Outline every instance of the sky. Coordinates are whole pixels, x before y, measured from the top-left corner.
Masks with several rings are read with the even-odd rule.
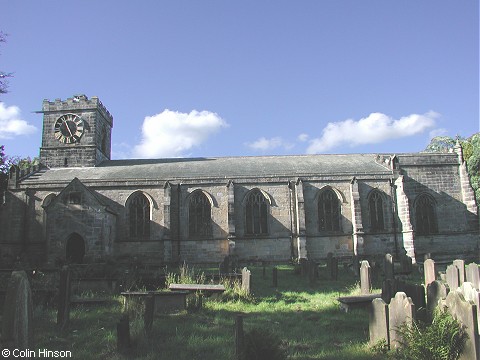
[[[423,151],[433,136],[469,136],[479,131],[479,6],[477,0],[296,0],[249,0],[235,1],[213,0],[145,0],[141,1],[99,0],[0,0],[0,31],[8,34],[6,43],[0,43],[0,71],[12,73],[7,94],[0,95],[0,142],[9,156],[37,157],[41,143],[42,115],[38,113],[44,100],[65,99],[77,94],[97,96],[115,118],[112,136],[112,159],[180,157],[203,157],[343,153],[400,153]]]

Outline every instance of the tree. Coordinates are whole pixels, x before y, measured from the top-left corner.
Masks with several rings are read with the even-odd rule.
[[[8,92],[8,80],[6,80],[14,75],[12,73],[8,73],[0,70],[0,94],[4,94]],[[0,31],[0,43],[2,43],[6,42],[6,40],[7,34],[4,33]]]
[[[458,136],[454,139],[450,137],[442,136],[434,137],[426,148],[424,152],[452,152],[457,140],[459,141],[462,147],[464,160],[466,161],[468,174],[469,174],[471,184],[475,192],[477,202],[480,206],[480,133],[476,133],[466,139]]]
[[[5,154],[5,149],[4,145],[0,145],[0,191],[4,191],[6,189],[8,180],[8,173],[11,166],[14,165],[18,166],[20,170],[28,168],[39,164],[39,159],[40,158],[36,157],[32,159],[30,157],[22,158],[19,156],[9,156]]]

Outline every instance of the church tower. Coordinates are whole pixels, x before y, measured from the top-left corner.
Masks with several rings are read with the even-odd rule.
[[[40,162],[49,168],[68,167],[91,167],[96,166],[105,160],[110,160],[111,154],[111,132],[113,125],[113,118],[97,97],[88,98],[84,95],[76,95],[64,101],[57,99],[52,102],[44,100],[42,109],[43,119],[42,145],[40,149]]]

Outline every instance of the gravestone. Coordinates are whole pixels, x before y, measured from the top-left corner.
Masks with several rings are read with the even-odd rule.
[[[355,276],[360,276],[360,264],[359,257],[356,255],[355,254],[352,258],[352,269],[354,273]]]
[[[17,349],[22,350],[34,348],[33,331],[33,309],[31,288],[25,271],[13,271],[7,285],[7,290],[4,302],[2,325],[2,344],[5,349]]]
[[[415,319],[415,306],[411,298],[407,297],[405,293],[401,292],[397,292],[395,296],[391,301],[389,305],[389,323],[390,345],[391,349],[397,348],[401,346],[402,339],[401,334],[397,331],[401,325],[406,323],[411,325]]]
[[[459,270],[459,286],[461,286],[465,281],[465,264],[464,260],[457,259],[453,261],[453,265],[457,266],[457,267]]]
[[[333,280],[337,280],[338,278],[338,258],[333,257],[331,260],[330,277]]]
[[[436,280],[427,285],[427,311],[430,317],[432,316],[434,311],[439,305],[439,301],[445,299],[448,293],[447,288],[441,281]]]
[[[446,283],[448,284],[450,291],[455,291],[460,285],[460,273],[459,268],[455,265],[451,265],[447,266],[446,273]]]
[[[426,309],[426,305],[425,290],[424,286],[405,282],[401,280],[396,279],[394,280],[395,286],[395,292],[404,292],[407,296],[407,297],[411,298],[414,304],[417,311],[417,316],[420,309]]]
[[[434,260],[430,259],[426,259],[424,263],[424,273],[425,285],[427,288],[429,284],[436,280],[435,265],[435,264]]]
[[[70,313],[70,307],[71,285],[71,270],[65,265],[60,272],[60,279],[58,299],[57,310],[57,326],[62,330],[68,325]]]
[[[396,292],[394,280],[391,279],[387,279],[382,282],[382,290],[381,297],[388,305],[394,296]]]
[[[272,270],[272,277],[273,287],[278,287],[278,270],[275,266]]]
[[[310,260],[309,259],[307,267],[309,283],[312,287],[313,286],[316,280],[316,270],[317,266],[315,262]]]
[[[220,262],[219,269],[219,273],[222,274],[226,274],[230,273],[230,266],[231,268],[230,262],[230,258],[229,256],[225,256],[225,257],[221,264]]]
[[[361,294],[369,294],[371,291],[371,279],[370,266],[368,261],[365,260],[361,262],[360,271],[360,280]]]
[[[153,322],[155,309],[155,300],[154,295],[147,295],[145,299],[144,321],[144,328],[146,335],[150,335],[153,326]]]
[[[329,276],[331,279],[333,270],[332,269],[333,265],[333,261],[334,257],[333,258],[333,253],[329,252],[327,255],[327,265],[326,267],[328,276]]]
[[[475,263],[470,263],[466,268],[466,281],[472,283],[473,287],[478,290],[480,290],[480,270],[479,266]]]
[[[306,276],[307,274],[308,260],[305,258],[300,258],[299,262],[300,266],[301,276]]]
[[[251,277],[251,271],[244,267],[242,270],[242,281],[241,285],[242,289],[243,290],[248,294],[250,294],[251,290],[251,283],[250,285]]]
[[[460,274],[460,270],[457,265],[452,264],[447,266],[445,273],[444,280],[447,284],[448,285],[450,290],[453,291],[461,285]]]
[[[401,272],[405,274],[408,274],[412,272],[413,267],[413,263],[412,258],[407,255],[405,250],[400,254],[399,259],[401,268]]]
[[[389,279],[393,280],[394,278],[394,267],[393,258],[391,254],[386,254],[384,258],[384,269],[385,279]]]
[[[478,310],[480,307],[480,294],[478,290],[474,288],[472,284],[468,282],[464,282],[456,291],[462,294],[463,295],[465,300],[473,302],[476,306]],[[477,326],[480,326],[480,315],[479,311],[477,311]],[[480,329],[478,329],[478,330],[480,334]]]
[[[121,351],[127,350],[130,346],[130,336],[129,315],[124,313],[117,324],[117,348],[120,352]]]
[[[373,345],[384,339],[389,346],[389,317],[388,305],[381,298],[377,298],[373,299],[371,305],[369,309],[369,326],[370,344]]]
[[[461,360],[479,359],[478,327],[477,318],[477,306],[467,301],[466,301],[461,293],[457,291],[450,291],[445,301],[445,304],[450,314],[455,318],[464,326],[468,336],[466,342],[464,349],[460,357]]]
[[[243,317],[240,313],[236,316],[235,323],[235,356],[236,360],[244,360],[245,356],[245,348],[244,350],[245,342],[244,338],[243,321]]]

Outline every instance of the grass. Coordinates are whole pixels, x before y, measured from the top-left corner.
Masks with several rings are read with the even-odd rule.
[[[368,346],[368,314],[366,310],[357,310],[346,314],[340,310],[336,298],[359,292],[354,274],[341,268],[337,282],[328,280],[324,271],[320,273],[321,277],[311,286],[307,279],[295,274],[291,265],[278,266],[278,288],[272,286],[272,268],[267,268],[266,277],[262,277],[262,267],[251,267],[254,298],[250,301],[206,299],[201,311],[156,316],[150,336],[144,334],[141,308],[131,313],[130,329],[133,345],[125,354],[116,351],[116,325],[122,312],[121,298],[112,304],[102,306],[80,307],[72,309],[70,326],[61,334],[55,327],[56,314],[54,310],[35,310],[36,347],[52,350],[71,350],[74,359],[128,359],[223,360],[234,359],[234,323],[236,315],[240,313],[244,315],[244,330],[265,329],[277,336],[287,351],[288,359],[302,360],[319,359],[373,359],[375,355]]]

